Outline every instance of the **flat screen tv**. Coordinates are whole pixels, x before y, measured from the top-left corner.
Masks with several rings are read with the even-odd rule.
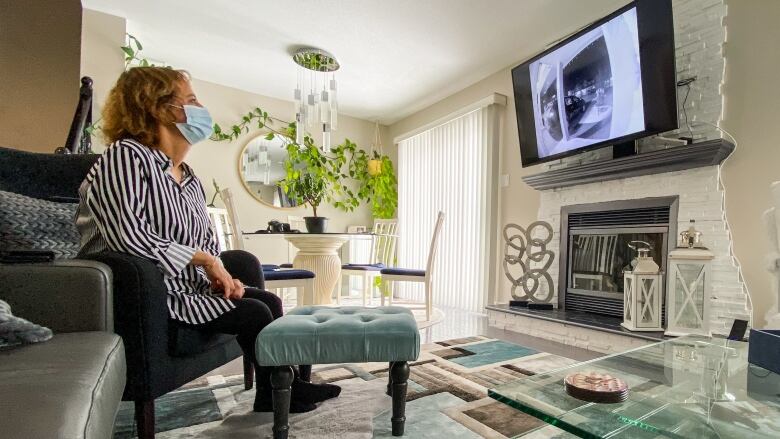
[[[677,129],[677,115],[673,21],[671,0],[637,0],[560,42],[512,70],[512,76],[523,167],[670,130]]]

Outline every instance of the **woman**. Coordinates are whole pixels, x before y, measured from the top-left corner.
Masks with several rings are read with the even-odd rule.
[[[226,271],[219,258],[217,243],[207,214],[204,189],[193,171],[184,161],[193,144],[205,140],[212,132],[212,120],[207,110],[197,101],[186,72],[161,67],[136,67],[123,73],[109,94],[103,113],[103,131],[111,145],[95,164],[81,186],[77,225],[82,237],[81,254],[90,254],[108,250],[127,253],[153,260],[161,271],[168,291],[167,304],[172,324],[191,326],[207,333],[235,334],[244,354],[254,359],[255,340],[260,330],[282,314],[281,300],[271,293],[245,286]],[[332,385],[315,385],[297,379],[293,382],[291,412],[313,411],[316,403],[338,395],[340,388]],[[272,411],[269,369],[256,365],[257,391],[254,406],[255,411]]]

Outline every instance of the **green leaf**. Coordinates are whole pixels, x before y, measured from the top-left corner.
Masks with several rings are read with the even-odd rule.
[[[131,34],[127,33],[126,34],[127,38],[129,42],[134,43],[138,50],[142,50],[142,47],[140,43],[136,37]]]
[[[122,51],[129,57],[132,59],[134,57],[135,53],[133,49],[127,46],[121,46]]]

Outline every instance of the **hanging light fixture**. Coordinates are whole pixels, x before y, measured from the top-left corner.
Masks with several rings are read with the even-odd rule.
[[[294,97],[296,116],[296,143],[303,145],[306,130],[322,129],[322,149],[330,149],[331,141],[331,132],[337,130],[338,120],[338,110],[337,87],[335,76],[335,71],[339,69],[340,65],[333,55],[323,50],[312,48],[301,48],[293,55],[293,59],[298,66],[297,83],[294,93]]]
[[[375,122],[375,134],[374,141],[372,145],[372,155],[368,161],[367,166],[368,175],[375,176],[381,174],[382,163],[381,159],[376,159],[376,150],[379,149],[379,155],[381,158],[382,152],[382,147],[380,134],[378,121]]]

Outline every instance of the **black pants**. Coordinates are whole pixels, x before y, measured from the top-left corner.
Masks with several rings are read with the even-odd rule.
[[[262,329],[276,319],[283,315],[282,299],[264,289],[264,281],[259,260],[252,254],[242,250],[232,250],[221,253],[220,257],[228,272],[247,286],[242,299],[232,300],[235,308],[204,324],[189,326],[209,334],[223,333],[237,335],[237,340],[245,356],[249,357],[255,365],[256,376],[258,385],[266,384],[270,375],[269,368],[258,366],[255,353],[255,343],[257,336]]]
[[[212,334],[216,333],[231,334],[237,335],[237,340],[245,355],[251,358],[257,368],[257,362],[255,354],[255,343],[257,336],[262,329],[283,314],[282,300],[277,296],[269,292],[255,288],[246,287],[243,299],[232,299],[235,308],[204,324],[192,325],[196,329]]]

